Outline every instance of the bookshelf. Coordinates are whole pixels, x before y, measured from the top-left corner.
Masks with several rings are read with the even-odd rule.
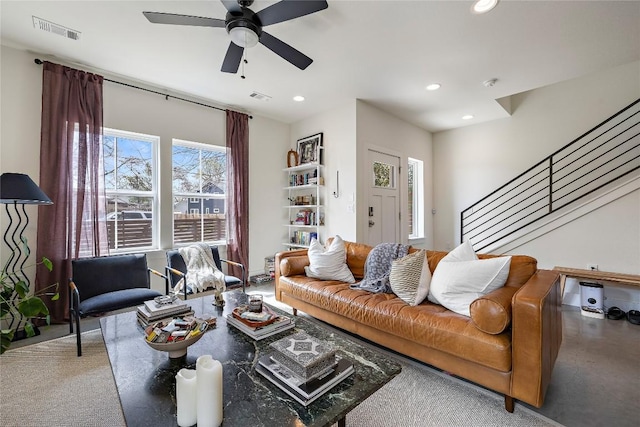
[[[283,169],[287,176],[288,185],[284,187],[285,195],[285,202],[284,209],[288,223],[283,224],[286,230],[286,237],[283,245],[290,249],[309,247],[310,241],[314,236],[321,242],[321,230],[324,223],[324,166],[318,162],[301,164]],[[317,146],[318,154],[315,158],[322,159],[322,146]]]

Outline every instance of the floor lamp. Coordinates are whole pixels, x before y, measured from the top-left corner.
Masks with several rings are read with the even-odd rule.
[[[47,205],[54,204],[49,198],[31,179],[28,175],[16,173],[3,173],[0,177],[0,203],[5,204],[6,212],[9,219],[9,224],[4,234],[3,240],[12,252],[5,266],[7,272],[11,281],[15,287],[21,275],[29,290],[31,285],[29,277],[22,271],[30,253],[27,241],[23,234],[29,222],[25,207],[28,204]],[[9,324],[9,330],[20,326],[23,319],[22,315],[12,318]],[[14,299],[18,296],[14,295]]]

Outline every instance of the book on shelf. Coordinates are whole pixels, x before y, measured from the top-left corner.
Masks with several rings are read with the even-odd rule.
[[[138,310],[137,317],[138,323],[144,328],[150,325],[158,322],[167,320],[168,321],[176,317],[181,317],[192,316],[196,313],[189,307],[187,307],[187,310],[176,314],[157,318],[151,319],[147,318],[142,314]]]
[[[237,319],[231,314],[226,314],[227,323],[238,329],[255,340],[260,340],[295,327],[295,322],[290,318],[286,316],[279,316],[275,322],[261,327],[251,327]]]
[[[336,358],[337,363],[320,375],[308,380],[301,379],[287,368],[276,361],[268,355],[261,357],[256,367],[256,371],[263,376],[298,402],[304,406],[308,405],[319,398],[327,391],[336,386],[354,372],[353,364],[344,358]]]

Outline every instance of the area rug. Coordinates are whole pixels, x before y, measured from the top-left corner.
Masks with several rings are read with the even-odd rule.
[[[83,357],[76,357],[75,336],[69,336],[8,351],[0,357],[0,404],[1,424],[8,427],[65,426],[125,426],[114,381],[100,330],[83,332]],[[412,361],[402,358],[403,370],[400,374],[350,413],[347,417],[347,427],[431,426],[559,426],[555,422],[519,405],[512,414],[505,411],[502,397]]]

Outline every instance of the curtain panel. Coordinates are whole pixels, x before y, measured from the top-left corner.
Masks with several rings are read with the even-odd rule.
[[[59,283],[60,300],[52,302],[45,300],[49,307],[52,322],[62,322],[69,317],[68,307],[69,293],[68,281],[72,273],[70,260],[83,256],[98,256],[108,253],[102,153],[103,99],[103,77],[45,61],[43,69],[40,163],[40,186],[54,204],[38,211],[37,246],[36,255],[39,260],[43,255],[52,261],[54,269],[50,272],[40,265],[36,273],[36,289],[40,290],[54,283]]]
[[[243,264],[248,269],[249,239],[249,207],[248,203],[249,187],[249,134],[248,115],[228,110],[226,116],[227,177],[227,202],[228,206],[227,225],[228,229],[227,244],[227,259]],[[241,270],[237,267],[230,268],[230,274],[241,278]]]

